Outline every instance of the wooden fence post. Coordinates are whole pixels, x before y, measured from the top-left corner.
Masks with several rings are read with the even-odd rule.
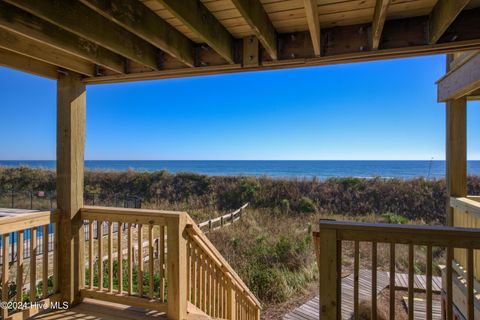
[[[339,288],[337,288],[337,279],[340,275],[337,272],[337,237],[336,230],[326,229],[322,229],[320,225],[319,232],[319,283],[320,305],[320,318],[323,320],[337,320],[340,313],[338,312],[339,308],[338,293]]]
[[[84,282],[84,265],[83,261],[84,237],[83,223],[80,218],[80,210],[83,206],[84,170],[84,156],[86,109],[86,89],[79,75],[68,73],[60,76],[57,82],[57,208],[62,212],[58,230],[59,242],[59,254],[60,260],[58,264],[59,289],[65,302],[72,304],[80,302],[80,289]]]
[[[173,320],[183,320],[187,319],[187,300],[188,296],[187,291],[187,238],[186,229],[187,215],[184,213],[179,213],[178,219],[170,219],[167,223],[167,272],[168,276],[167,313],[167,318]]]

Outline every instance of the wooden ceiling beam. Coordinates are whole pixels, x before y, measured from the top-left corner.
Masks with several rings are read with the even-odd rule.
[[[117,73],[123,73],[125,68],[124,63],[124,58],[92,42],[80,37],[30,14],[22,10],[0,1],[0,27],[20,34],[27,37],[64,51],[86,60]]]
[[[234,44],[234,39],[228,31],[199,0],[155,0],[164,6],[168,11],[181,21],[196,35],[206,43],[229,63],[234,63],[235,61],[233,52]]]
[[[80,0],[82,3],[103,16],[133,33],[169,54],[190,67],[194,67],[194,43],[184,35],[161,18],[151,10],[137,0]]]
[[[428,31],[429,29],[429,43],[432,44],[436,43],[445,32],[447,29],[455,20],[465,7],[471,0],[439,0],[436,4],[432,11],[430,15],[429,24]]]
[[[0,48],[0,65],[9,68],[21,71],[40,76],[50,79],[56,80],[58,78],[58,74],[57,67],[53,65],[48,64],[44,62],[36,60],[26,56],[18,54],[14,52]]]
[[[108,20],[77,1],[68,0],[56,1],[30,0],[3,0],[11,4],[79,36],[91,41],[135,62],[152,69],[158,69],[158,49],[137,36]]]
[[[12,51],[35,59],[73,71],[86,76],[95,76],[95,67],[92,63],[80,59],[65,52],[17,34],[0,28],[0,48]]]
[[[268,15],[264,9],[263,6],[259,0],[231,0],[242,16],[250,26],[265,49],[273,60],[277,60],[277,33]]]
[[[314,52],[316,56],[321,56],[321,36],[317,0],[304,0],[305,11],[308,24]]]
[[[371,45],[372,50],[376,50],[379,48],[379,44],[382,36],[382,33],[387,16],[388,7],[392,0],[377,0],[374,12],[372,27],[372,33],[371,37],[372,41],[372,47]]]

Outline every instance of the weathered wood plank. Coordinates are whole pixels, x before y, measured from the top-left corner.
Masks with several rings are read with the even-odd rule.
[[[383,29],[387,16],[388,7],[392,0],[377,0],[374,12],[372,27],[372,50],[378,50],[380,41],[382,34]]]
[[[158,50],[153,46],[142,39],[108,20],[77,1],[53,1],[31,0],[4,0],[7,2],[79,36],[85,38],[138,63],[152,69],[158,69],[157,58]]]
[[[471,0],[439,0],[433,9],[430,16],[429,27],[429,42],[432,44],[436,43],[465,7]]]
[[[55,48],[43,44],[10,31],[2,29],[0,29],[0,48],[12,51],[50,64],[88,76],[95,76],[95,69],[94,65],[87,61],[85,61]]]
[[[202,39],[229,63],[234,63],[233,46],[233,38],[227,30],[201,2],[197,0],[185,0],[181,1],[175,0],[156,0],[168,9],[170,13],[180,20],[195,34]]]
[[[437,82],[438,94],[438,101],[443,102],[450,100],[458,99],[464,97],[480,88],[480,54],[471,57],[460,66],[448,73]]]
[[[53,65],[16,53],[11,51],[5,50],[0,48],[0,65],[25,72],[44,77],[51,79],[57,79],[58,76],[57,67]]]
[[[321,53],[321,39],[320,26],[318,8],[318,4],[316,0],[304,0],[305,12],[308,24],[310,34],[315,55],[320,57]]]
[[[254,33],[260,41],[265,49],[273,60],[277,60],[277,34],[273,25],[259,0],[231,0],[237,9],[238,9],[242,16],[252,29]]]
[[[77,56],[103,67],[118,73],[123,73],[125,68],[123,57],[108,50],[94,43],[65,30],[59,27],[4,2],[0,2],[0,27],[7,29],[38,41]]]
[[[150,43],[166,52],[180,61],[191,67],[194,67],[194,43],[184,35],[161,18],[151,10],[137,0],[81,0],[81,2],[102,15],[106,18],[116,23]]]

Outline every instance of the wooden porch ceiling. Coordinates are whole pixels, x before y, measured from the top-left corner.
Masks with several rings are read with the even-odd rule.
[[[86,83],[105,83],[284,68],[362,61],[480,49],[480,0],[244,0],[5,0],[0,2],[0,65],[18,69],[51,78],[57,78],[59,73],[71,72],[80,74]]]

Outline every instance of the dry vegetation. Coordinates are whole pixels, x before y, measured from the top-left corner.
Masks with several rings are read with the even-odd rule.
[[[444,222],[445,180],[426,180],[421,178],[409,180],[391,179],[361,179],[353,178],[329,179],[324,181],[303,179],[283,180],[264,177],[210,177],[190,173],[173,174],[163,171],[149,173],[129,171],[125,172],[91,172],[85,174],[86,203],[90,203],[95,192],[95,204],[114,205],[114,200],[130,194],[142,197],[142,207],[187,211],[198,222],[226,213],[248,201],[251,205],[241,220],[233,225],[210,233],[209,238],[232,265],[265,306],[264,315],[266,319],[278,319],[281,314],[306,300],[316,293],[317,272],[310,229],[321,218],[331,218],[343,220],[396,223],[440,224]],[[0,185],[3,189],[51,191],[55,189],[55,172],[47,170],[24,168],[0,168]],[[353,266],[353,244],[347,242],[343,247],[343,275],[351,273]],[[379,270],[388,270],[389,248],[379,243],[378,252]],[[407,268],[407,247],[397,246],[397,270],[404,273]],[[415,251],[415,269],[419,274],[425,271],[425,249],[419,246]],[[361,267],[370,268],[370,245],[362,244],[360,248]],[[469,177],[469,194],[480,194],[480,177]],[[434,261],[438,266],[443,260],[443,250],[436,247]],[[10,203],[10,193],[4,193],[0,198],[0,206]],[[30,203],[27,196],[23,203]]]

